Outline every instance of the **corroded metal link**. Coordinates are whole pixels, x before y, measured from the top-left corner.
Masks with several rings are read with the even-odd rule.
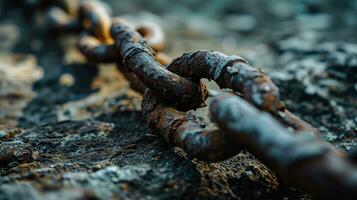
[[[110,34],[110,28],[113,20],[117,22],[129,24],[120,18],[110,18],[110,12],[107,6],[99,1],[93,0],[77,2],[78,3],[69,3],[72,1],[66,0],[45,0],[41,1],[44,2],[51,6],[48,10],[47,14],[47,18],[52,31],[65,33],[70,32],[78,32],[82,30],[88,31],[95,35],[97,39],[104,44],[100,44],[92,41],[95,39],[83,39],[78,46],[79,46],[86,57],[90,58],[93,57],[100,62],[100,57],[106,57],[103,62],[108,62],[108,56],[103,55],[105,51],[108,50],[109,54],[113,54],[112,40]],[[163,31],[156,23],[143,23],[136,27],[136,29],[147,41],[150,47],[157,51],[163,50],[165,43],[165,39]],[[87,45],[83,42],[88,41],[91,43]],[[116,62],[117,59],[113,58],[111,62]],[[70,12],[76,13],[72,16]],[[98,47],[94,47],[95,43]]]
[[[145,91],[146,87],[138,78],[135,74],[129,72],[123,68],[122,58],[120,55],[120,51],[116,48],[115,44],[106,44],[101,41],[95,37],[87,34],[83,34],[79,39],[77,43],[77,46],[80,51],[89,61],[99,63],[117,63],[118,69],[121,70],[129,82],[131,88],[138,92],[142,93]],[[166,56],[161,53],[157,53],[155,58],[159,63],[163,64],[167,64],[168,60]],[[146,37],[152,37],[148,40],[157,40],[155,35],[150,35],[146,34]],[[156,30],[156,31],[152,30],[156,34],[163,34],[161,28],[160,31]],[[127,23],[121,19],[120,19],[120,23]],[[159,45],[155,41],[152,45]],[[118,17],[114,21],[119,22]],[[148,30],[152,27],[147,27]],[[159,44],[162,45],[164,44]]]
[[[64,0],[43,0],[38,2],[39,5],[43,4],[50,7],[47,12],[47,16],[49,23],[50,27],[53,31],[62,32],[69,32],[80,31],[85,30],[93,34],[101,41],[105,43],[110,43],[112,40],[110,36],[110,32],[111,20],[109,7],[105,3],[95,0],[80,1]]]
[[[112,22],[110,15],[110,11],[107,6],[103,3],[99,1],[93,0],[87,0],[89,1],[82,2],[79,7],[79,19],[86,30],[90,31],[100,40],[105,43],[110,43],[112,40],[110,33],[110,29]]]
[[[274,113],[276,113],[279,109],[280,104],[278,88],[266,74],[260,70],[249,65],[247,61],[240,57],[236,56],[228,56],[216,51],[198,51],[194,52],[186,53],[184,55],[174,60],[167,68],[169,70],[184,77],[203,78],[213,79],[221,88],[229,88],[242,94],[246,100],[250,102],[260,109]]]
[[[141,81],[149,88],[155,91],[161,97],[170,102],[175,106],[185,110],[199,107],[204,105],[204,102],[208,95],[206,87],[200,83],[199,84],[188,79],[182,77],[165,69],[154,57],[154,53],[143,38],[141,37],[139,33],[127,26],[119,24],[114,24],[111,30],[112,36],[115,40],[116,46],[120,51],[120,55],[123,59],[123,62],[128,72],[134,72]]]
[[[58,7],[50,7],[46,14],[46,20],[49,27],[49,30],[58,33],[79,33],[83,28],[81,23],[75,18],[74,18],[67,13],[62,9]]]
[[[323,199],[354,199],[357,195],[357,169],[340,154],[334,150],[332,146],[308,134],[303,134],[293,135],[288,132],[273,118],[269,115],[257,110],[242,99],[233,95],[222,95],[213,101],[210,107],[210,112],[212,117],[222,131],[224,131],[236,144],[245,148],[273,170],[277,175],[290,184],[294,184],[299,186],[312,193],[315,197]]]
[[[147,88],[134,73],[127,73],[123,72],[124,75],[128,82],[129,82],[130,88],[141,94],[145,94],[144,93]]]
[[[285,125],[293,128],[298,131],[308,131],[313,133],[319,135],[318,131],[310,125],[295,116],[284,108],[282,101],[281,103],[278,87],[273,82],[268,75],[261,70],[253,67],[245,60],[238,56],[228,56],[216,51],[197,51],[193,52],[187,53],[182,56],[175,59],[167,68],[169,70],[183,77],[191,77],[195,79],[206,78],[214,80],[221,88],[229,88],[242,94],[245,99],[260,109],[271,113]]]
[[[95,63],[116,63],[118,68],[123,74],[126,78],[130,84],[131,88],[140,93],[143,94],[146,88],[144,84],[139,80],[135,74],[126,71],[126,70],[123,66],[122,59],[119,55],[118,51],[114,44],[104,44],[95,37],[86,34],[80,37],[77,43],[77,46],[80,51],[86,58],[88,60]]]
[[[106,44],[101,41],[95,37],[87,34],[83,34],[79,39],[77,43],[77,46],[79,50],[86,58],[88,60],[92,62],[101,63],[113,63],[117,62],[122,61],[122,59],[120,55],[120,51],[116,48],[114,43],[112,44]],[[170,62],[168,57],[163,53],[158,51],[155,55],[155,59],[160,63],[164,65],[166,65]],[[150,39],[144,37],[144,39],[148,41],[148,43],[150,43]],[[151,47],[153,46],[148,45]]]
[[[117,63],[118,68],[124,75],[130,84],[131,88],[140,93],[143,94],[146,88],[146,87],[135,74],[126,71],[126,70],[123,66],[122,59],[120,55],[119,51],[115,46],[115,44],[105,44],[103,43],[95,37],[85,34],[78,39],[77,46],[79,50],[86,58],[89,61],[97,63]],[[162,53],[156,53],[155,58],[160,64],[165,65],[168,63],[168,59],[166,55]]]
[[[84,35],[79,38],[79,39],[77,43],[77,46],[79,50],[87,59],[87,60],[98,63],[106,63],[121,62],[121,58],[118,54],[118,50],[116,48],[114,44],[104,44],[99,40],[96,37],[88,35]]]
[[[47,12],[47,17],[49,28],[51,31],[63,33],[74,32],[79,32],[85,30],[90,32],[103,42],[109,43],[111,40],[110,33],[111,19],[110,15],[110,11],[107,6],[103,3],[95,0],[81,1],[61,0],[43,0],[38,3],[43,4],[50,7]]]
[[[116,63],[118,68],[123,74],[126,78],[130,84],[131,88],[140,93],[143,94],[146,88],[144,84],[139,80],[135,74],[127,72],[123,66],[122,60],[119,54],[117,49],[114,44],[104,44],[96,38],[92,36],[88,35],[82,35],[77,42],[77,46],[81,53],[85,56],[87,60],[96,63]]]
[[[229,158],[238,153],[241,149],[230,140],[215,127],[210,126],[206,124],[198,118],[185,112],[179,111],[166,103],[150,90],[147,90],[144,95],[144,99],[142,103],[142,110],[144,117],[152,130],[159,133],[170,145],[179,147],[189,154],[189,155],[202,160],[214,162],[215,161],[221,161]]]
[[[285,108],[273,115],[278,121],[284,125],[284,126],[293,128],[296,132],[303,131],[308,132],[314,134],[316,137],[320,137],[320,133],[321,134],[318,129],[317,129],[308,123],[298,117]]]

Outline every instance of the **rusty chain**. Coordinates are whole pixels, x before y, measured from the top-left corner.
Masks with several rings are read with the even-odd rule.
[[[145,119],[152,130],[162,136],[170,145],[180,147],[188,154],[199,159],[209,161],[219,161],[227,159],[239,153],[241,149],[246,149],[268,166],[283,180],[290,184],[298,186],[313,194],[315,198],[341,199],[353,199],[357,197],[357,168],[347,157],[344,153],[333,148],[331,144],[322,141],[317,130],[288,111],[280,99],[279,90],[269,77],[261,70],[253,67],[245,60],[238,56],[228,56],[215,51],[199,51],[187,53],[169,63],[162,51],[164,47],[164,34],[160,27],[154,24],[148,25],[132,26],[122,19],[111,17],[109,8],[105,3],[94,0],[39,0],[31,2],[31,9],[38,8],[46,12],[49,29],[56,33],[66,33],[70,32],[79,34],[78,47],[80,51],[90,62],[101,63],[117,63],[118,69],[124,73],[130,83],[132,88],[143,93],[142,111]],[[210,114],[216,125],[207,122],[187,111],[204,106],[208,93],[207,87],[200,82],[201,77],[213,80],[222,88],[230,88],[232,92],[219,94],[210,105]],[[289,132],[285,127],[291,127],[295,133]]]

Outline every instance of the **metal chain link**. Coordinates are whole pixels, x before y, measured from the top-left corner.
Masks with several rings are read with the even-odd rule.
[[[317,130],[288,111],[280,99],[278,88],[262,70],[253,67],[243,58],[236,56],[228,56],[215,51],[199,51],[187,53],[176,59],[170,63],[161,52],[164,48],[164,33],[158,25],[143,25],[135,27],[129,24],[122,19],[111,17],[109,7],[105,3],[94,0],[36,0],[31,6],[45,10],[50,29],[55,33],[79,33],[78,48],[89,61],[97,63],[117,63],[118,67],[125,75],[134,89],[143,93],[142,111],[145,119],[152,130],[160,134],[170,145],[180,147],[190,155],[199,159],[209,161],[219,161],[227,159],[239,153],[241,149],[246,149],[268,166],[283,180],[290,184],[299,186],[311,193],[317,198],[336,199],[334,198],[352,199],[357,198],[357,167],[347,159],[345,154],[334,149],[331,144],[322,141]],[[217,126],[212,126],[185,111],[204,106],[208,93],[207,89],[200,81],[201,77],[213,80],[222,88],[232,89],[233,93],[229,94],[224,93],[215,98],[210,106],[210,113]],[[283,126],[293,128],[296,134],[291,133]]]

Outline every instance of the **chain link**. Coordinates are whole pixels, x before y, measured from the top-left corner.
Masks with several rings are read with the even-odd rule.
[[[278,88],[262,70],[253,67],[243,58],[236,56],[228,56],[215,51],[199,51],[187,53],[169,63],[165,57],[160,51],[164,50],[165,38],[162,29],[154,24],[134,26],[129,24],[122,19],[111,17],[109,6],[102,2],[94,0],[83,1],[59,0],[39,0],[31,5],[45,10],[50,29],[57,33],[80,33],[77,45],[80,51],[89,61],[97,63],[108,63],[115,62],[128,79],[134,89],[143,93],[142,111],[145,119],[152,130],[160,134],[170,145],[180,147],[190,155],[199,159],[209,161],[219,161],[227,159],[239,153],[241,149],[246,149],[268,166],[283,180],[291,184],[299,186],[312,193],[315,197],[332,199],[336,198],[352,199],[357,197],[357,169],[352,163],[348,161],[343,153],[334,149],[331,145],[319,139],[319,132],[314,128],[288,111],[280,99]],[[213,80],[222,88],[230,88],[234,94],[223,93],[214,99],[210,106],[210,113],[217,126],[210,124],[186,111],[204,106],[208,93],[207,89],[200,81],[201,77]],[[294,129],[294,134],[290,133],[285,127],[290,127]]]

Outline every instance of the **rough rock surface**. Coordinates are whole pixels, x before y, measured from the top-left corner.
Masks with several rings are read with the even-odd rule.
[[[275,177],[271,171],[247,152],[243,152],[231,159],[218,163],[205,163],[189,157],[179,149],[171,148],[159,137],[149,131],[141,116],[140,107],[141,96],[129,89],[121,74],[112,66],[97,66],[85,63],[74,47],[75,38],[71,36],[59,37],[49,36],[42,28],[35,25],[34,20],[25,10],[0,1],[0,173],[0,200],[37,199],[250,199],[311,199],[310,195],[297,188],[287,186]],[[168,52],[172,57],[194,49],[216,49],[231,54],[239,53],[256,65],[264,67],[278,85],[287,106],[293,112],[320,129],[325,139],[343,151],[350,151],[356,146],[357,102],[357,45],[348,36],[346,40],[337,38],[355,33],[351,19],[356,14],[357,6],[351,1],[342,8],[335,8],[336,1],[284,1],[223,1],[201,4],[207,1],[180,1],[174,9],[171,1],[127,1],[110,1],[115,13],[131,14],[131,18],[148,18],[161,22],[168,34]],[[133,15],[138,10],[152,11],[160,16],[144,13]],[[338,9],[345,9],[345,15],[340,16]],[[271,17],[276,20],[267,21]]]

